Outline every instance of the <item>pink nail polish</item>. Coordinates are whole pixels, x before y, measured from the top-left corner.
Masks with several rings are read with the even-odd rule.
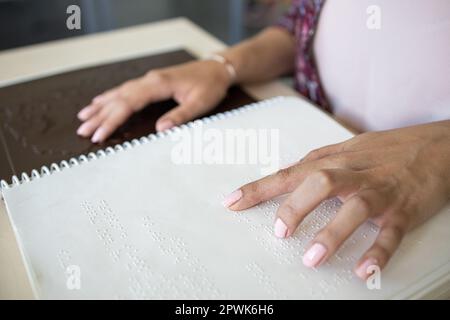
[[[94,144],[95,143],[99,142],[102,138],[102,137],[104,130],[102,128],[98,128],[100,129],[97,129],[93,136],[91,140]]]
[[[82,136],[86,135],[86,126],[82,125],[77,129],[77,134],[80,135],[84,135]]]
[[[370,275],[370,272],[368,272],[369,267],[374,266],[378,266],[378,263],[376,259],[372,258],[368,258],[361,264],[356,268],[355,273],[358,277],[364,280]]]
[[[90,107],[91,106],[87,106],[85,107],[79,111],[77,116],[78,116],[79,119],[84,120],[88,114]]]
[[[327,250],[325,246],[319,243],[315,243],[308,249],[303,258],[303,264],[308,267],[316,267],[326,254]]]
[[[81,120],[85,119],[84,118],[84,114],[86,113],[84,109],[82,110],[79,112],[78,111],[77,117]]]
[[[157,124],[156,127],[157,131],[163,131],[171,128],[175,125],[173,121],[169,119],[165,120],[164,120]]]
[[[236,190],[230,194],[226,196],[222,202],[222,205],[227,208],[229,207],[235,203],[242,198],[242,192],[239,188],[238,190]]]
[[[277,238],[284,238],[287,236],[288,230],[287,226],[286,225],[280,218],[277,218],[274,227],[274,233]]]

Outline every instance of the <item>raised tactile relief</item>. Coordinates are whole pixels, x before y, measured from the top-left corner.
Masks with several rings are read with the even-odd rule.
[[[191,61],[195,58],[183,49],[160,54],[86,68],[0,88],[0,179],[9,180],[12,175],[20,176],[22,172],[30,173],[32,169],[69,159],[69,158],[101,149],[152,133],[157,119],[176,104],[173,100],[151,105],[132,117],[125,125],[120,128],[102,145],[94,145],[88,140],[75,135],[80,123],[76,116],[79,110],[90,102],[93,97],[129,79],[141,76],[149,70]],[[213,112],[222,112],[254,101],[239,88],[232,88],[227,97]]]

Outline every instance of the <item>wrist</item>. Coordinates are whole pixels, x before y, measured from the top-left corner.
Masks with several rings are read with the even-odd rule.
[[[206,61],[209,61],[220,67],[221,71],[221,73],[226,79],[227,87],[229,87],[237,83],[237,73],[235,68],[231,61],[224,56],[225,55],[217,54],[212,54],[203,59]]]

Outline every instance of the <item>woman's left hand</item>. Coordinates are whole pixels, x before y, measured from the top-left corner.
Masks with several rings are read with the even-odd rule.
[[[274,228],[275,236],[282,238],[291,236],[306,216],[318,206],[323,200],[338,196],[344,203],[333,220],[318,233],[310,244],[303,258],[303,263],[309,267],[319,266],[337,251],[341,244],[362,224],[369,218],[381,228],[373,245],[361,258],[355,268],[355,273],[362,279],[368,278],[367,267],[375,265],[382,269],[396,250],[406,232],[421,223],[434,214],[450,199],[450,120],[388,131],[364,133],[341,143],[324,147],[313,151],[297,163],[276,173],[245,185],[225,198],[224,205],[232,210],[243,210],[281,194],[290,193],[287,199],[282,203],[277,211]]]

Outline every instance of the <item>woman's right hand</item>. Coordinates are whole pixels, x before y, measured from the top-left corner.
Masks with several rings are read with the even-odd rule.
[[[159,118],[156,124],[156,131],[162,131],[191,120],[211,110],[224,98],[231,83],[231,77],[223,64],[210,60],[201,60],[163,69],[151,70],[143,76],[126,82],[95,97],[89,105],[85,107],[78,113],[78,118],[83,122],[76,132],[83,137],[91,137],[93,143],[102,142],[109,136],[135,112],[140,110],[150,103],[172,98],[178,103],[176,107]]]

